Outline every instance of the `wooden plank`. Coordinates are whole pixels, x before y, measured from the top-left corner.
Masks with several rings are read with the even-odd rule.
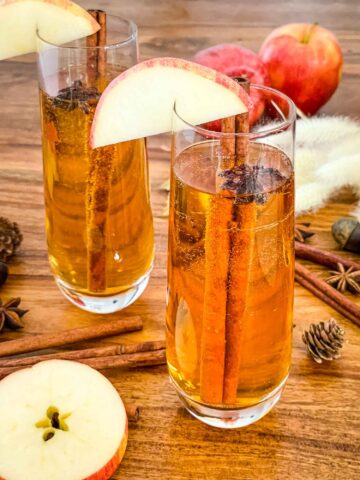
[[[239,431],[222,431],[205,426],[191,418],[183,409],[169,381],[164,367],[134,372],[106,372],[126,401],[133,400],[143,406],[139,423],[130,428],[128,449],[121,467],[113,479],[152,480],[244,479],[251,480],[355,479],[359,476],[360,412],[358,405],[360,390],[360,338],[359,329],[300,287],[296,285],[293,367],[286,390],[278,406],[268,415],[256,424]],[[20,294],[24,306],[30,308],[24,333],[3,333],[1,340],[42,332],[95,324],[98,317],[75,308],[64,299],[53,282],[47,262],[42,191],[42,176],[36,69],[31,55],[0,63],[0,84],[2,91],[0,123],[0,214],[19,222],[25,237],[20,253],[10,262],[11,277],[0,293],[1,299]],[[341,0],[335,3],[324,0],[310,0],[296,1],[274,0],[243,3],[236,0],[161,1],[155,2],[140,0],[133,2],[106,0],[101,5],[107,11],[134,19],[140,26],[140,45],[142,58],[161,55],[191,57],[197,49],[223,42],[238,42],[257,51],[266,34],[276,26],[293,21],[318,20],[337,34],[344,50],[345,57],[344,76],[339,90],[323,109],[326,113],[356,115],[360,110],[359,84],[360,80],[360,6],[357,0]],[[158,189],[169,173],[169,154],[162,147],[169,144],[169,138],[165,136],[150,139],[152,202],[155,218],[156,246],[156,262],[150,285],[141,298],[125,311],[126,315],[143,315],[144,331],[120,337],[126,341],[162,339],[164,334],[167,220],[161,216],[166,203],[166,194]],[[309,359],[301,340],[302,331],[313,321],[327,320],[332,315],[346,330],[346,343],[342,359],[333,363],[319,366]],[[344,190],[334,201],[315,214],[302,217],[311,221],[316,233],[312,243],[328,249],[335,248],[329,229],[334,220],[349,213],[353,207],[355,198]],[[314,271],[325,274],[325,268],[308,265]],[[112,343],[117,338],[101,342]]]

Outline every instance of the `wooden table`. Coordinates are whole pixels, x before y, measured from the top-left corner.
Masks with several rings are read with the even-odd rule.
[[[279,480],[352,479],[359,478],[360,416],[359,404],[360,384],[360,330],[297,285],[296,290],[293,366],[286,390],[278,406],[261,421],[242,430],[225,432],[202,425],[185,412],[169,382],[165,367],[122,372],[111,371],[107,374],[125,400],[134,400],[143,406],[141,421],[130,429],[128,451],[115,479],[209,480],[234,479]],[[55,285],[49,270],[46,253],[36,71],[32,58],[24,57],[0,64],[0,83],[2,95],[0,122],[0,213],[19,223],[25,237],[21,250],[10,263],[11,277],[0,293],[2,298],[18,295],[23,298],[23,305],[30,309],[23,335],[94,324],[100,318],[75,308],[64,299]],[[101,2],[102,8],[134,19],[140,27],[140,46],[142,58],[163,55],[190,57],[196,50],[219,42],[234,41],[256,50],[267,33],[276,26],[292,21],[319,21],[334,31],[339,38],[345,54],[344,78],[338,92],[322,111],[334,114],[360,114],[360,7],[357,0],[332,2],[309,0],[296,1],[266,0],[245,3],[236,0],[160,1],[105,1]],[[160,216],[166,204],[166,193],[158,191],[160,184],[167,178],[169,170],[169,153],[161,147],[169,145],[168,138],[157,138],[150,141],[151,171],[156,238],[156,263],[149,287],[139,300],[121,315],[141,314],[145,324],[144,332],[122,336],[128,341],[164,338],[167,219]],[[301,341],[302,331],[313,321],[325,320],[334,316],[346,330],[346,343],[342,360],[319,366],[310,360]],[[317,233],[313,243],[328,248],[336,248],[328,229],[335,219],[348,213],[353,206],[354,196],[346,195],[328,205],[316,214],[309,216]],[[4,340],[20,335],[5,333],[0,337]],[[317,271],[324,271],[319,267],[310,267]]]

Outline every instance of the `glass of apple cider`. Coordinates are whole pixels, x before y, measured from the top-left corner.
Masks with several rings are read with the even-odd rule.
[[[60,46],[51,44],[38,35],[38,59],[45,195],[47,244],[51,268],[60,289],[69,300],[79,307],[92,312],[109,313],[123,308],[135,301],[147,286],[153,261],[153,225],[149,194],[148,167],[144,138],[94,149],[89,147],[89,134],[95,111],[100,95],[110,81],[138,61],[137,27],[133,22],[109,15],[105,17],[107,38],[102,44],[90,37]]]
[[[183,129],[173,134],[172,152],[168,260],[168,291],[166,327],[168,368],[172,382],[185,406],[193,416],[210,425],[225,428],[234,428],[250,424],[264,416],[279,400],[289,372],[291,352],[294,276],[294,180],[293,157],[295,122],[295,112],[293,102],[281,93],[267,87],[251,86],[251,96],[254,106],[250,114],[250,133],[224,133],[189,124],[174,107],[175,124],[182,123]],[[237,147],[229,153],[228,144],[242,146],[241,155]]]

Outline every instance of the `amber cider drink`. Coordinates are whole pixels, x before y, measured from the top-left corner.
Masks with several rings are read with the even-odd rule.
[[[79,295],[106,297],[129,291],[150,272],[153,260],[153,228],[150,204],[146,148],[143,138],[95,149],[89,147],[89,134],[96,106],[100,95],[96,88],[88,88],[79,80],[52,97],[41,89],[40,94],[45,193],[47,242],[51,268],[60,287],[65,286],[68,294],[73,291],[79,303]]]
[[[167,330],[167,356],[171,379],[189,405],[207,405],[221,409],[240,409],[257,405],[282,386],[289,373],[291,351],[294,259],[293,246],[294,182],[292,165],[288,157],[278,149],[259,143],[250,143],[248,170],[257,180],[253,195],[243,194],[235,195],[225,189],[220,195],[217,188],[218,142],[209,140],[192,145],[177,153],[173,159],[169,229]],[[222,304],[227,311],[224,324],[217,318]],[[251,210],[253,221],[250,227],[242,221]],[[220,273],[229,269],[230,264],[234,270],[222,281]],[[234,181],[233,172],[229,172],[229,185]],[[247,256],[247,268],[244,264],[244,251]],[[205,317],[213,315],[210,324]],[[212,281],[214,289],[207,287]],[[232,303],[229,314],[229,297]],[[261,167],[257,163],[261,155]]]

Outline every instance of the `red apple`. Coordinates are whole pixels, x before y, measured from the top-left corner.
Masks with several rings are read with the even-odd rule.
[[[232,44],[221,44],[199,51],[194,57],[194,61],[219,71],[231,77],[246,76],[252,84],[266,85],[270,85],[270,80],[265,66],[257,54],[246,48]],[[251,96],[250,117],[250,124],[254,124],[261,115],[264,109],[264,104],[260,97],[253,92]],[[220,121],[216,121],[205,124],[204,127],[210,130],[220,130]]]
[[[194,125],[198,125],[202,123],[248,111],[249,97],[238,83],[221,73],[195,63],[180,59],[163,57],[151,59],[138,64],[122,73],[110,83],[103,93],[97,106],[91,130],[90,143],[93,148],[157,134],[184,129],[186,125],[172,114],[175,104],[177,111],[181,118]]]
[[[340,81],[343,61],[341,48],[335,36],[328,30],[315,24],[289,24],[276,29],[266,38],[260,50],[260,56],[267,68],[270,76],[272,86],[288,95],[305,114],[311,115],[316,113],[329,99],[335,91]]]

